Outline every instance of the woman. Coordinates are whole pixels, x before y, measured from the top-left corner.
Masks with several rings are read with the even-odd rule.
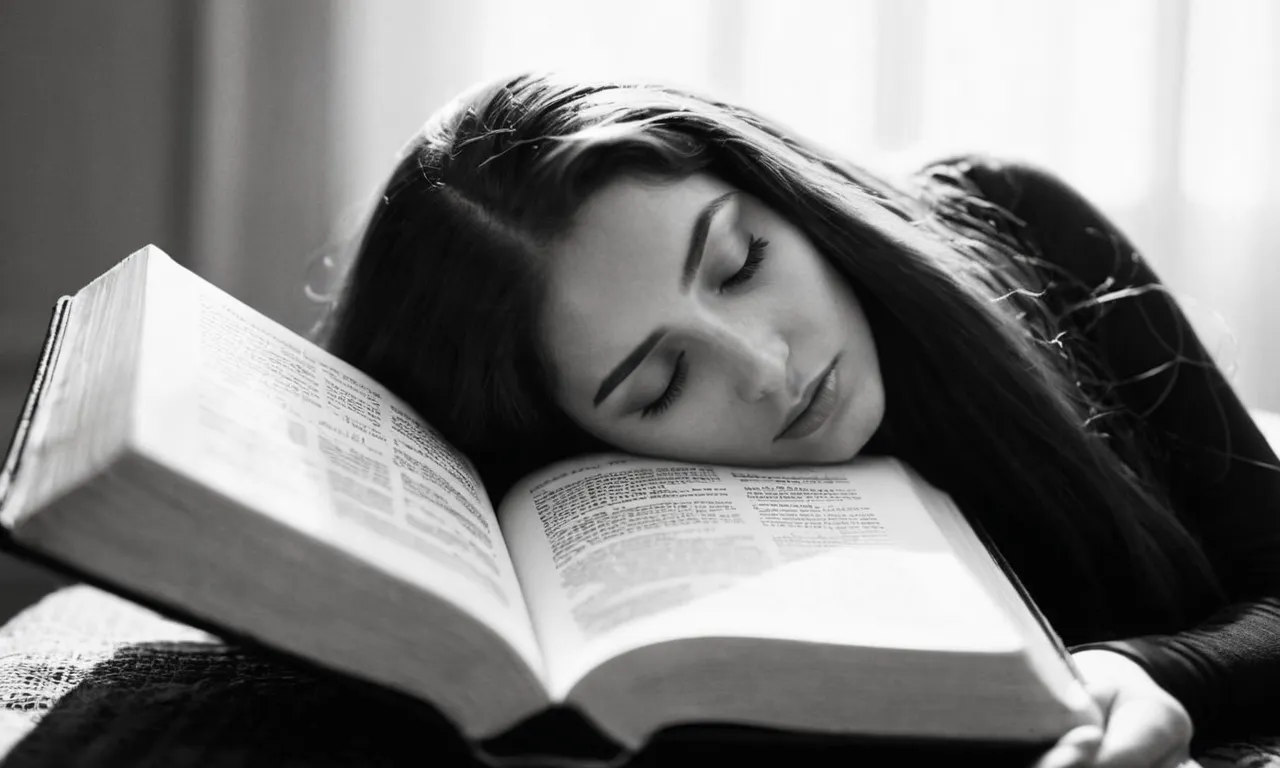
[[[1174,766],[1187,758],[1191,736],[1235,728],[1275,705],[1280,683],[1280,476],[1275,456],[1157,278],[1119,232],[1073,190],[1042,170],[978,158],[944,160],[895,185],[804,143],[747,110],[664,88],[581,84],[526,76],[475,88],[439,112],[409,145],[368,225],[328,331],[329,348],[390,386],[477,463],[493,489],[539,465],[581,451],[610,448],[695,461],[762,465],[845,461],[858,454],[892,454],[911,464],[987,530],[1070,648],[1107,718],[1105,729],[1079,729],[1044,757],[1043,765]]]

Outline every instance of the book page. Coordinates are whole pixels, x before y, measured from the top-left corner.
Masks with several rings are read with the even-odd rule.
[[[74,298],[61,301],[42,354],[39,400],[23,437],[20,424],[14,437],[23,439],[22,453],[9,456],[0,477],[0,505],[4,509],[0,525],[14,526],[21,511],[30,512],[101,471],[113,461],[129,432],[128,405],[134,396],[147,253],[134,253],[77,292]],[[17,472],[12,499],[4,499],[10,489],[4,487],[21,461],[39,470]],[[75,362],[59,366],[59,358]]]
[[[958,558],[916,494],[903,466],[891,460],[867,460],[841,466],[777,469],[711,467],[624,456],[599,456],[560,464],[515,486],[498,511],[547,660],[553,696],[563,696],[592,666],[629,649],[673,639],[704,636],[762,637],[829,643],[968,650],[1012,650],[1023,644],[1013,627]]]
[[[541,662],[519,586],[490,502],[470,464],[400,400],[348,364],[248,308],[167,259],[150,275],[135,438],[140,449],[229,497],[421,587],[442,595],[505,635],[536,671]]]

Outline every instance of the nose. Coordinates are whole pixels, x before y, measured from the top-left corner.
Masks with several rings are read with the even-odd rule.
[[[789,347],[785,340],[773,333],[736,333],[734,337],[734,343],[730,355],[736,369],[736,387],[738,396],[748,402],[757,402],[789,390]]]

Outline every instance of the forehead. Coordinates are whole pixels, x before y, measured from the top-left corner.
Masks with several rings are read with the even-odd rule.
[[[696,216],[707,203],[731,189],[729,185],[711,176],[698,174],[673,180],[636,176],[623,176],[607,184],[586,200],[574,217],[572,226],[553,248],[553,267],[557,269],[568,266],[578,270],[597,268],[610,270],[631,267],[646,275],[653,266],[667,263],[672,257],[683,261]]]
[[[558,379],[568,386],[579,375],[599,378],[659,325],[674,301],[681,300],[680,281],[694,223],[703,206],[733,188],[710,175],[693,175],[671,181],[629,175],[616,179],[593,194],[577,212],[571,229],[550,247],[542,337]]]

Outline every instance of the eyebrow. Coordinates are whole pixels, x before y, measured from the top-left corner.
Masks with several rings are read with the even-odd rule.
[[[658,329],[653,332],[607,375],[597,392],[593,400],[593,406],[598,407],[626,377],[630,375],[657,345],[666,334],[666,329]]]
[[[680,288],[682,293],[686,292],[698,270],[704,254],[706,242],[710,227],[715,215],[738,191],[734,190],[721,195],[711,201],[700,211],[694,225],[683,270]]]
[[[696,275],[704,254],[706,242],[711,224],[716,214],[738,192],[734,189],[711,200],[699,213],[695,221],[680,283],[680,292],[685,294]],[[593,399],[593,407],[597,407],[636,369],[667,333],[666,329],[662,328],[654,331],[606,376]]]

